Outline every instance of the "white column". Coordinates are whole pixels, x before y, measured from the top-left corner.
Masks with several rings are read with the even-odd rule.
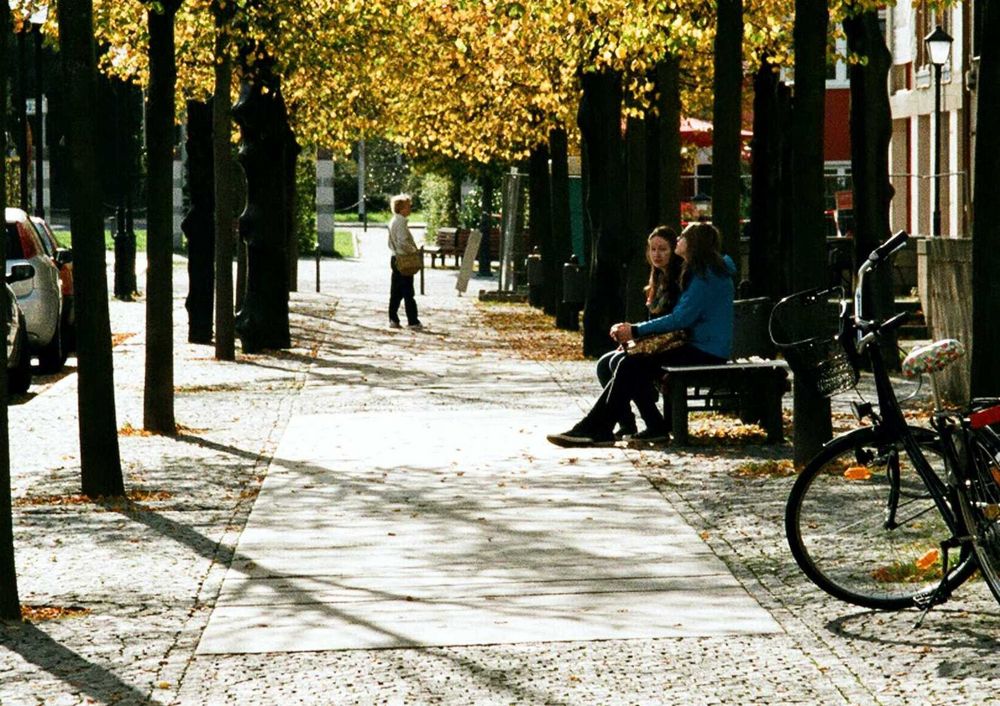
[[[316,221],[318,244],[321,253],[326,254],[332,253],[334,249],[334,234],[335,228],[334,211],[335,207],[334,190],[334,161],[330,159],[316,159],[316,192],[315,196],[316,210]]]
[[[920,220],[921,204],[929,201],[925,196],[922,181],[919,177],[922,173],[921,169],[919,144],[921,144],[918,116],[914,115],[909,120],[909,171],[911,175],[908,179],[909,185],[909,197],[910,211],[909,218],[912,228],[917,235],[924,235],[920,230]]]

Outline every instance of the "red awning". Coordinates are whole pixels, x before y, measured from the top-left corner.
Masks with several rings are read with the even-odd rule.
[[[712,145],[712,138],[713,126],[711,122],[695,118],[681,117],[680,133],[681,139],[686,142],[691,143],[699,147],[708,147]],[[753,135],[752,131],[742,130],[741,133],[742,140],[749,140]]]

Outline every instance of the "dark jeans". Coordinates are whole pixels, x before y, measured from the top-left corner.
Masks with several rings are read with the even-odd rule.
[[[414,276],[407,276],[400,274],[396,268],[396,259],[394,255],[390,261],[391,269],[391,278],[389,308],[388,314],[391,322],[399,322],[398,310],[401,300],[404,304],[408,324],[413,325],[419,323],[418,314],[414,290]]]
[[[688,343],[672,350],[648,356],[624,356],[614,370],[613,375],[590,411],[581,423],[585,430],[601,436],[608,436],[612,431],[615,424],[629,409],[630,401],[648,400],[650,387],[660,378],[662,366],[709,365],[724,363],[725,359],[706,353]],[[650,419],[643,414],[644,422],[653,428],[669,429],[670,412],[668,400],[664,400],[666,422],[654,405],[652,412],[656,416]]]
[[[634,401],[647,428],[656,428],[664,423],[657,407],[659,396],[656,386],[650,381],[646,389],[647,395],[639,394]],[[627,357],[624,351],[614,350],[605,354],[598,360],[596,370],[598,379],[603,389],[611,381],[621,361]],[[616,420],[621,430],[634,430],[636,426],[635,418],[632,412],[631,407],[627,405],[622,415]]]

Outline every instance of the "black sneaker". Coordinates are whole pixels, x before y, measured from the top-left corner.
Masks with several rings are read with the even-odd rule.
[[[653,428],[648,428],[639,433],[634,434],[629,437],[629,441],[640,441],[648,443],[665,443],[669,441],[669,434],[666,430]]]
[[[556,445],[562,447],[600,447],[613,446],[615,442],[614,436],[610,433],[604,434],[598,434],[574,428],[566,432],[548,435],[547,440]]]

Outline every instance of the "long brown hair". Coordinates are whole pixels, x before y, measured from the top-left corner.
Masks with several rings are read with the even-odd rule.
[[[674,254],[677,240],[677,233],[668,226],[662,225],[656,227],[649,235],[647,239],[646,258],[650,268],[649,280],[644,290],[646,294],[646,303],[651,313],[661,315],[669,312],[679,296],[682,262],[680,258]],[[671,256],[665,269],[661,270],[653,265],[650,255],[650,243],[655,238],[660,238],[668,242],[671,252]]]
[[[704,276],[711,270],[718,274],[725,274],[728,270],[722,257],[720,250],[721,237],[717,229],[709,223],[692,223],[682,232],[681,237],[685,238],[687,247],[681,277],[682,282],[685,288],[693,276]]]

